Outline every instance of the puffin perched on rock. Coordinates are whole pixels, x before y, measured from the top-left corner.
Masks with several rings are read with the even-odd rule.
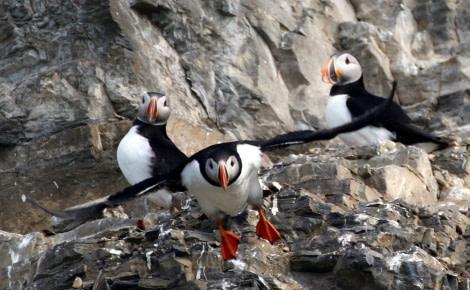
[[[326,120],[329,127],[335,127],[349,122],[374,107],[385,101],[385,99],[374,95],[370,93],[365,89],[361,65],[355,57],[347,53],[332,57],[325,65],[322,72],[322,80],[333,85],[330,91],[330,96],[328,100],[326,111]],[[393,103],[388,110],[384,113],[383,120],[361,129],[354,132],[341,134],[339,137],[349,146],[359,146],[375,144],[385,140],[391,140],[400,142],[406,145],[427,142],[433,142],[442,148],[448,145],[438,137],[426,132],[412,124],[409,117],[398,104]]]
[[[204,214],[217,225],[221,235],[221,250],[222,256],[225,260],[234,259],[240,239],[235,233],[224,229],[221,221],[226,215],[235,216],[242,212],[246,207],[251,207],[259,212],[259,221],[256,227],[256,234],[272,243],[278,240],[281,236],[277,229],[267,220],[262,210],[263,194],[258,178],[258,172],[261,166],[262,154],[265,151],[297,144],[301,144],[318,140],[325,140],[332,139],[340,133],[353,131],[363,127],[373,122],[378,122],[383,114],[391,106],[396,84],[394,84],[389,100],[374,108],[362,116],[344,125],[326,130],[310,131],[312,130],[297,131],[277,136],[265,141],[246,140],[216,144],[203,149],[187,159],[171,172],[153,176],[104,199],[94,202],[64,210],[48,209],[32,199],[29,200],[50,214],[63,218],[81,218],[94,216],[107,207],[114,207],[126,201],[156,189],[166,188],[171,191],[189,190],[196,198]]]
[[[151,177],[166,174],[187,160],[187,156],[181,152],[168,136],[166,130],[166,124],[170,114],[169,102],[166,96],[162,94],[154,92],[148,92],[143,95],[141,103],[138,110],[137,116],[132,126],[120,142],[117,151],[117,161],[121,171],[129,183],[133,185],[141,181]],[[151,199],[160,206],[166,209],[172,209],[172,194],[165,190],[161,190],[151,195]]]

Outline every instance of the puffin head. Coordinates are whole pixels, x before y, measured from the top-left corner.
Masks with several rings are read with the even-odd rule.
[[[361,78],[362,74],[362,70],[359,61],[355,57],[348,53],[345,53],[338,56],[333,56],[325,65],[322,72],[322,81],[327,83],[334,84],[342,85],[350,83],[357,81]]]
[[[166,123],[170,115],[170,109],[168,105],[168,101],[166,96],[162,94],[153,92],[148,92],[143,95],[142,102],[139,107],[137,119],[145,123],[152,125],[162,125]]]
[[[231,150],[219,149],[208,156],[204,164],[204,166],[201,170],[204,176],[211,184],[222,187],[224,190],[240,176],[242,164],[239,154],[235,151]]]

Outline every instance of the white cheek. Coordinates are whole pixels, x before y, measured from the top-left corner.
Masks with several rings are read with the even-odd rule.
[[[208,183],[204,179],[200,173],[199,165],[198,161],[194,160],[192,161],[186,165],[181,174],[182,182],[182,184],[186,187],[191,191],[194,186],[200,184],[204,184]]]

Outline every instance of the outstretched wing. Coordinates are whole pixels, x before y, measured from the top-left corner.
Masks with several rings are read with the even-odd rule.
[[[381,122],[384,115],[383,113],[392,106],[396,87],[396,81],[394,81],[391,92],[387,100],[381,104],[368,111],[359,117],[350,122],[340,126],[329,129],[319,130],[314,131],[312,130],[297,131],[279,135],[266,141],[246,141],[250,144],[260,146],[263,151],[284,147],[291,145],[301,144],[314,141],[331,139],[335,137],[339,134],[348,132],[355,131],[373,123]]]
[[[149,191],[163,188],[167,188],[171,191],[183,191],[186,189],[181,185],[180,178],[181,166],[168,174],[161,175],[152,177],[134,185],[126,188],[122,191],[112,195],[64,210],[49,209],[34,199],[30,197],[27,198],[33,205],[40,208],[51,215],[65,219],[79,219],[83,220],[98,215],[103,209],[117,206],[124,202],[149,192]]]
[[[51,215],[58,217],[62,219],[82,219],[84,220],[91,217],[96,215],[102,211],[106,206],[107,199],[111,196],[108,196],[67,209],[63,210],[60,210],[48,208],[33,198],[28,196],[27,199],[31,204],[42,209],[42,210]]]
[[[186,165],[195,158],[196,154],[185,162],[169,173],[148,178],[113,195],[68,209],[62,210],[49,209],[32,198],[27,198],[31,203],[48,213],[55,216],[66,219],[84,219],[89,218],[98,214],[105,208],[114,207],[124,202],[151,191],[165,187],[173,191],[182,191],[187,189],[181,184],[181,173]],[[392,91],[387,101],[366,113],[362,116],[349,123],[327,130],[312,131],[310,130],[293,132],[277,136],[271,139],[264,141],[241,141],[252,145],[258,146],[263,150],[268,150],[296,144],[301,144],[318,140],[326,140],[331,139],[341,133],[353,131],[357,130],[374,122],[380,122],[382,114],[393,102],[396,85],[394,81]]]
[[[396,141],[400,142],[406,145],[411,145],[416,143],[427,142],[432,142],[437,144],[438,148],[442,149],[450,145],[446,141],[442,140],[438,137],[431,134],[425,131],[410,123],[392,122],[384,122],[384,127],[389,130],[396,133]]]

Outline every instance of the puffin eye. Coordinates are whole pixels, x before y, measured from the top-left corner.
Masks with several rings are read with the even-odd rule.
[[[231,165],[233,167],[235,164],[234,160],[232,159],[230,163],[230,167]]]
[[[345,63],[348,64],[350,63],[350,61],[348,57],[346,57]]]
[[[209,162],[209,167],[211,170],[214,169],[213,163],[211,162]]]
[[[145,97],[142,97],[142,103],[145,103]]]
[[[163,105],[165,108],[167,106],[167,102],[166,99]]]

